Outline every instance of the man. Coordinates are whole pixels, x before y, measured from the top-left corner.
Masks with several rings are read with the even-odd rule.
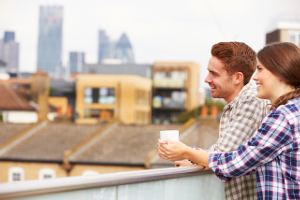
[[[219,138],[216,143],[209,148],[208,151],[229,152],[235,151],[238,147],[246,142],[254,133],[266,112],[267,101],[257,98],[255,87],[251,84],[249,82],[256,68],[256,54],[250,47],[243,43],[237,42],[220,42],[212,47],[211,52],[212,56],[209,61],[208,68],[209,73],[204,81],[209,84],[212,98],[223,98],[227,103],[225,107],[220,121]],[[227,200],[256,199],[256,182],[255,171],[253,173],[247,176],[235,178],[230,181],[225,183],[225,195]],[[190,161],[184,160],[175,162],[175,166],[182,166],[191,165]]]

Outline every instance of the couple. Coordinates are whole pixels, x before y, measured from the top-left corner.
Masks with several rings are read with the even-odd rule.
[[[172,141],[170,145],[163,141],[158,141],[159,155],[166,160],[175,161],[176,166],[183,166],[191,164],[186,159],[205,167],[212,169],[218,178],[225,181],[225,191],[226,199],[256,199],[255,194],[258,199],[300,199],[300,88],[300,49],[292,43],[275,43],[264,47],[257,55],[258,63],[256,64],[255,52],[249,47],[243,43],[235,42],[216,43],[212,48],[212,55],[208,67],[209,73],[205,81],[210,85],[212,97],[222,97],[227,101],[220,123],[220,136],[216,144],[207,151],[188,147],[179,141]],[[249,81],[256,67],[256,73],[253,78],[256,82],[258,98],[254,97]],[[266,102],[257,98],[271,100],[271,109],[260,122],[262,116],[266,108]],[[255,186],[254,172],[256,176],[256,193]],[[260,127],[256,130],[258,123]]]

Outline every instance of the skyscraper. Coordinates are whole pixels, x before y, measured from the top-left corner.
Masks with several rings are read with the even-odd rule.
[[[82,67],[85,61],[85,53],[81,52],[70,52],[69,63],[70,61],[70,73],[81,73],[82,71]]]
[[[38,49],[37,68],[40,68],[44,72],[50,73],[50,76],[54,76],[59,73],[62,63],[62,24],[63,6],[40,6],[39,27]]]
[[[132,47],[128,38],[126,34],[124,32],[121,36],[118,42],[112,41],[110,41],[110,39],[106,34],[104,30],[99,30],[98,39],[98,64],[99,62],[100,64],[103,59],[117,59],[122,61],[122,63],[134,63],[134,57]]]
[[[124,33],[123,33],[120,38],[117,44],[116,45],[115,54],[115,58],[122,60],[123,63],[133,63],[134,61],[134,56],[133,52],[132,47],[128,38],[126,34]]]
[[[19,43],[15,42],[15,33],[6,31],[4,34],[4,39],[1,39],[0,42],[0,59],[6,62],[6,71],[9,73],[14,73],[16,76],[16,72],[17,74],[19,70]]]
[[[98,37],[98,63],[101,63],[101,60],[104,59],[113,58],[114,56],[114,42],[111,42],[109,37],[106,34],[104,30],[99,30]]]
[[[6,43],[10,41],[14,41],[15,39],[15,33],[10,31],[6,31],[4,35],[4,42]]]

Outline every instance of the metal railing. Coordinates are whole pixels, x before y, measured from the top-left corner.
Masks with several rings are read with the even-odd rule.
[[[83,176],[29,181],[8,183],[0,184],[0,199],[29,199],[33,200],[54,199],[127,199],[179,199],[185,198],[200,199],[225,199],[224,192],[224,184],[216,178],[211,170],[200,170],[197,166],[188,167],[155,169],[136,171],[104,174],[93,176]]]

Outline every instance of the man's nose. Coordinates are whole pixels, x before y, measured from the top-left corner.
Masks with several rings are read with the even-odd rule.
[[[207,77],[205,79],[205,83],[210,83],[211,82],[211,78],[210,80],[209,75],[207,75]]]

